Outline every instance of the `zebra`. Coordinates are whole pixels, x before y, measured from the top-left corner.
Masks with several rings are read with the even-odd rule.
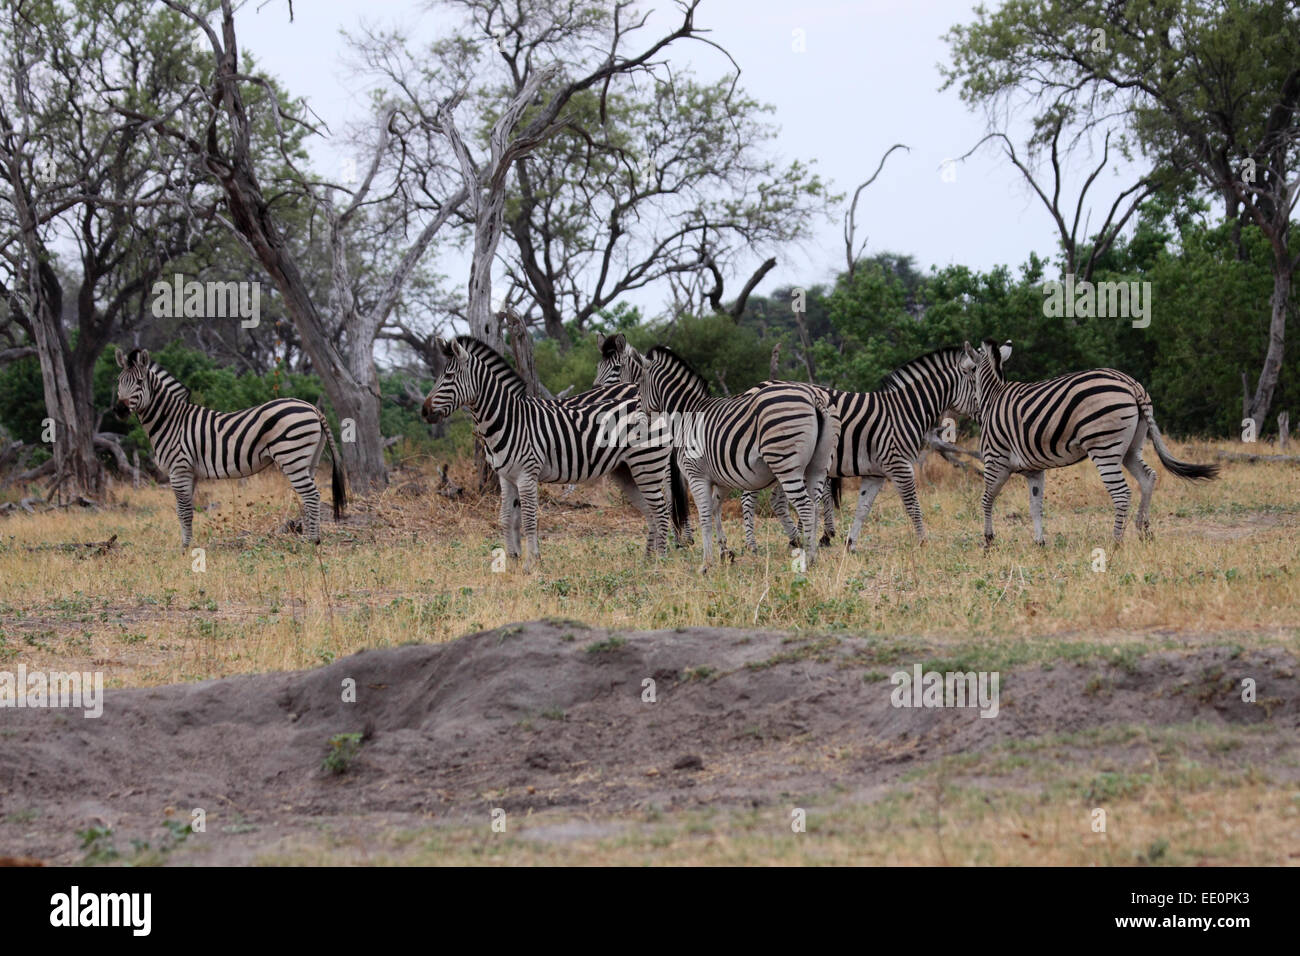
[[[527,389],[522,379],[491,346],[472,336],[460,336],[457,340],[469,352],[479,358],[487,370],[496,377],[501,386],[511,390],[519,397],[527,397]],[[604,381],[597,381],[592,389],[557,400],[561,404],[574,408],[636,398],[638,389],[635,383],[623,382],[617,376],[611,377],[607,375]],[[608,474],[634,507],[645,516],[652,513],[651,507],[645,502],[626,462],[621,462]],[[669,509],[673,530],[679,541],[689,543],[691,534],[685,506],[673,507],[674,498],[668,497]],[[684,502],[687,491],[679,470],[670,471],[670,480],[667,493]],[[516,496],[511,503],[513,508],[518,508],[519,502]],[[648,542],[647,555],[651,551]]]
[[[826,546],[835,535],[834,517],[842,477],[863,477],[856,512],[846,543],[848,551],[855,553],[862,526],[887,478],[897,487],[920,542],[927,538],[916,492],[914,466],[927,447],[927,433],[949,408],[975,418],[976,406],[973,381],[962,370],[963,348],[954,346],[939,349],[912,360],[890,373],[877,391],[862,393],[849,392],[813,385],[840,417],[840,434],[831,471],[823,490],[824,533],[819,543]],[[603,354],[596,381],[616,381],[637,354],[624,340],[610,353]],[[798,545],[798,533],[779,485],[773,489],[772,507],[793,547]],[[744,491],[742,502],[746,548],[757,551],[754,527],[756,492]],[[1012,343],[1008,340],[999,347],[1003,363],[1011,357]]]
[[[597,332],[597,344],[600,354],[592,389],[564,399],[565,402],[577,405],[600,399],[611,392],[621,398],[638,395],[639,387],[633,375],[634,366],[628,357],[641,354],[628,343],[623,332],[608,336]],[[670,480],[668,492],[670,503],[680,498],[684,503],[687,491],[678,459],[679,450],[674,448],[670,465]],[[693,530],[690,523],[688,509],[673,507],[674,533],[680,547],[693,544]],[[636,498],[625,485],[623,491],[636,504]]]
[[[339,452],[323,412],[302,399],[282,398],[240,411],[223,413],[190,402],[190,390],[151,359],[148,350],[134,349],[128,354],[117,348],[115,358],[120,369],[115,410],[121,419],[135,412],[149,438],[158,466],[168,474],[182,531],[182,550],[192,543],[193,492],[196,479],[245,477],[259,472],[274,463],[283,471],[302,502],[305,535],[316,544],[320,542],[320,495],[313,477],[327,444],[332,458],[332,490],[335,521],[341,519],[346,503],[346,491]]]
[[[1209,480],[1218,477],[1218,466],[1183,462],[1170,455],[1155,421],[1152,400],[1146,389],[1132,377],[1110,368],[1081,371],[1038,382],[1006,382],[997,344],[987,339],[977,351],[966,342],[964,368],[973,381],[978,404],[985,485],[982,498],[985,548],[993,541],[993,502],[1012,473],[1025,474],[1029,489],[1034,542],[1044,546],[1043,519],[1044,470],[1072,465],[1087,457],[1095,463],[1115,507],[1114,540],[1121,543],[1130,502],[1130,489],[1120,466],[1128,470],[1138,482],[1141,496],[1135,522],[1142,537],[1149,537],[1149,505],[1158,476],[1141,458],[1148,433],[1162,464],[1175,476],[1189,480]]]
[[[468,407],[490,464],[497,473],[502,493],[501,520],[509,556],[521,557],[521,534],[526,539],[525,572],[532,571],[540,555],[537,534],[538,484],[588,481],[608,474],[619,480],[619,465],[627,465],[627,477],[641,502],[648,527],[647,553],[665,553],[670,519],[663,489],[669,473],[670,447],[665,443],[629,439],[624,433],[607,429],[611,421],[619,427],[638,418],[636,397],[612,398],[575,406],[552,400],[530,398],[522,380],[498,352],[466,335],[449,341],[437,340],[446,366],[421,409],[426,422],[439,422],[461,406]]]
[[[659,344],[643,356],[634,354],[627,357],[640,372],[640,401],[643,411],[658,421],[666,419],[673,445],[681,449],[681,464],[699,515],[703,539],[704,561],[701,570],[706,572],[712,558],[712,536],[716,529],[721,551],[726,552],[720,512],[714,505],[714,488],[720,487],[758,490],[778,481],[798,514],[804,533],[806,563],[814,563],[818,542],[815,535],[817,503],[839,434],[839,421],[816,390],[799,382],[756,386],[740,396],[712,398],[704,378],[670,348]]]

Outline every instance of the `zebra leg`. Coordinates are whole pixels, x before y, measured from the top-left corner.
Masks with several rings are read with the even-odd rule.
[[[303,471],[290,478],[291,483],[301,500],[304,520],[304,534],[311,542],[320,544],[320,494],[311,472]]]
[[[1025,473],[1030,495],[1030,509],[1033,525],[1034,542],[1040,546],[1046,545],[1043,530],[1043,508],[1045,484],[1043,469]]]
[[[984,545],[987,549],[994,539],[993,522],[993,509],[995,500],[1011,474],[1005,461],[995,461],[986,455],[984,472],[985,484],[982,500],[982,507],[984,519]]]
[[[751,491],[744,491],[742,495],[742,511],[744,528],[745,546],[752,553],[756,553],[758,549],[755,532],[756,493]]]
[[[1118,456],[1109,451],[1103,452],[1090,451],[1089,455],[1099,472],[1114,505],[1115,515],[1113,534],[1116,544],[1122,542],[1123,533],[1131,498],[1131,491],[1121,469]]]
[[[719,486],[713,485],[713,514],[715,525],[715,532],[718,542],[720,559],[735,562],[735,553],[728,548],[722,521],[722,491]]]
[[[1139,536],[1144,539],[1150,539],[1149,508],[1158,476],[1143,460],[1141,453],[1145,437],[1144,422],[1139,428],[1138,434],[1123,461],[1124,466],[1137,480],[1140,491],[1140,500],[1135,522]]]
[[[771,502],[773,510],[781,524],[791,548],[798,548],[800,543],[799,532],[791,516],[788,502],[779,483],[773,484]]]
[[[822,546],[830,545],[836,533],[835,522],[835,508],[831,486],[831,481],[829,477],[824,480],[820,498],[823,511],[824,532],[821,541]]]
[[[802,535],[807,567],[812,565],[815,560],[818,543],[818,537],[816,523],[816,503],[804,484],[802,475],[798,475],[782,480],[782,487],[788,500],[797,514]]]
[[[192,540],[193,496],[194,486],[194,476],[192,470],[186,465],[174,467],[168,477],[176,499],[176,508],[182,534],[182,549],[188,548]]]
[[[538,515],[538,482],[532,475],[522,475],[516,483],[519,493],[521,530],[525,541],[526,550],[523,571],[531,573],[540,557],[537,523]]]
[[[884,484],[885,478],[881,476],[864,476],[862,480],[854,519],[847,540],[846,545],[848,552],[856,552],[857,544],[863,524]]]
[[[521,557],[520,536],[520,504],[519,491],[516,485],[503,475],[498,474],[501,493],[500,523],[505,537],[507,555],[512,558]]]
[[[690,476],[689,481],[690,493],[695,502],[698,515],[704,555],[700,573],[707,572],[711,560],[714,528],[713,501],[713,484],[704,476]]]
[[[888,467],[888,476],[898,492],[908,515],[912,522],[919,542],[924,543],[926,536],[916,490],[915,471],[910,462],[898,462]]]
[[[646,517],[648,530],[647,557],[656,553],[660,555],[666,554],[669,534],[670,521],[664,483],[660,478],[660,473],[657,469],[651,473],[630,473],[632,497],[640,502],[642,513]]]

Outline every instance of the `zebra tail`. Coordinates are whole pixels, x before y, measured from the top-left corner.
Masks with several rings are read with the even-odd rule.
[[[830,486],[833,504],[838,509],[841,503],[842,481],[842,477],[834,476],[828,479]]]
[[[330,451],[332,467],[332,493],[334,521],[339,521],[343,516],[347,501],[344,475],[341,463],[341,458],[328,422],[323,413],[317,409]]]
[[[820,460],[825,462],[825,471],[828,476],[835,462],[835,452],[840,432],[840,419],[824,402],[817,402],[816,406],[817,422],[817,439],[814,453]],[[839,505],[839,496],[838,479],[829,479],[832,483],[832,489],[835,505]]]
[[[674,448],[670,455],[670,488],[672,501],[671,506],[671,516],[674,532],[679,537],[683,535],[688,521],[688,493],[685,481],[679,465],[677,452]]]
[[[1152,405],[1146,404],[1142,410],[1147,421],[1150,434],[1158,456],[1164,467],[1177,477],[1187,480],[1212,480],[1219,476],[1219,465],[1210,464],[1188,463],[1175,458],[1169,451],[1164,442],[1155,420]]]

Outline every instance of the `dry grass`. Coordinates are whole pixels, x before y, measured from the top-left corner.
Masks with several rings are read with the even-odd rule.
[[[102,669],[110,685],[150,685],[320,664],[361,649],[451,639],[466,632],[541,617],[573,618],[625,630],[701,625],[876,633],[975,668],[1141,652],[1203,643],[1300,648],[1296,595],[1300,499],[1294,466],[1230,463],[1217,483],[1192,486],[1162,473],[1153,511],[1154,541],[1112,545],[1110,504],[1090,463],[1049,474],[1046,549],[1031,544],[1025,485],[1015,480],[1000,498],[995,547],[982,551],[978,478],[932,458],[921,472],[920,492],[931,541],[919,548],[894,492],[881,495],[857,556],[833,546],[805,575],[794,571],[775,520],[761,521],[762,552],[699,575],[697,549],[646,562],[641,520],[605,485],[551,493],[542,508],[543,566],[534,574],[492,572],[492,550],[500,545],[493,499],[452,502],[427,492],[427,480],[407,472],[385,495],[357,503],[344,524],[325,524],[326,542],[318,549],[279,529],[298,506],[280,475],[203,485],[195,532],[207,569],[181,550],[170,490],[120,490],[114,508],[11,517],[0,522],[0,666]],[[788,807],[621,815],[588,820],[560,810],[514,820],[505,835],[486,825],[396,827],[378,843],[323,824],[320,839],[268,848],[264,863],[982,863],[986,864],[1293,863],[1300,858],[1300,806],[1295,767],[1200,766],[1186,755],[1207,748],[1219,730],[1165,730],[1153,762],[1109,767],[1078,746],[1064,755],[1040,740],[1016,752],[934,762],[905,782],[863,793],[808,796],[808,833],[791,833]],[[104,540],[116,534],[119,546],[102,555],[61,551],[58,544]],[[1093,833],[1089,813],[1099,800],[1109,809],[1107,833]],[[1183,458],[1208,461],[1216,445],[1178,448]],[[737,501],[727,511],[732,543],[741,540]],[[1106,551],[1106,571],[1093,571],[1096,548]],[[852,496],[841,513],[841,535],[852,512]]]
[[[492,571],[492,550],[500,545],[493,499],[456,503],[421,491],[424,482],[408,474],[382,497],[359,503],[343,525],[325,524],[326,541],[318,550],[279,528],[298,512],[296,500],[279,474],[201,485],[200,504],[220,503],[196,516],[195,545],[204,548],[205,572],[193,571],[194,556],[181,550],[169,489],[119,490],[119,505],[99,512],[66,512],[5,518],[0,526],[0,661],[38,666],[94,665],[112,686],[155,684],[316,665],[364,648],[451,639],[468,631],[542,617],[573,618],[631,630],[701,624],[914,635],[939,648],[1002,655],[1004,664],[1052,650],[1051,638],[1149,646],[1193,643],[1201,633],[1234,633],[1243,644],[1294,643],[1300,630],[1294,599],[1300,514],[1295,467],[1275,464],[1229,465],[1219,482],[1192,486],[1162,474],[1154,509],[1155,540],[1112,545],[1110,503],[1090,463],[1051,473],[1047,487],[1047,548],[1031,545],[1024,483],[1011,483],[998,503],[998,539],[988,554],[980,548],[979,481],[933,457],[924,467],[919,489],[932,540],[919,548],[894,492],[882,493],[856,556],[832,546],[806,575],[794,571],[775,520],[760,521],[762,552],[698,575],[698,548],[647,562],[643,557],[644,525],[607,485],[583,486],[566,497],[558,487],[541,512],[543,565],[536,574]],[[71,554],[52,545],[103,540],[117,534],[119,546],[105,555]],[[731,540],[739,542],[738,500],[727,506]],[[1209,446],[1181,448],[1185,458],[1204,459]],[[1093,571],[1096,548],[1106,550],[1106,572]],[[841,533],[852,512],[851,491],[841,512]]]

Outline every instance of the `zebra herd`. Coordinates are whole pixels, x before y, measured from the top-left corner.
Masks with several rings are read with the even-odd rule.
[[[584,482],[609,475],[647,520],[647,555],[666,553],[670,526],[679,543],[693,543],[686,494],[697,506],[705,571],[718,551],[729,556],[721,520],[721,492],[742,491],[746,546],[755,551],[755,493],[771,486],[773,507],[793,547],[801,547],[809,565],[835,534],[834,514],[843,477],[863,479],[846,547],[855,551],[864,521],[886,479],[896,486],[920,542],[926,538],[913,470],[928,445],[928,434],[951,409],[978,420],[985,486],[982,501],[986,547],[993,539],[992,504],[1011,474],[1021,473],[1028,482],[1035,543],[1042,545],[1043,472],[1090,458],[1098,468],[1115,508],[1114,538],[1121,541],[1131,498],[1121,467],[1133,474],[1142,492],[1135,522],[1140,534],[1149,534],[1149,508],[1157,476],[1140,457],[1148,434],[1164,467],[1184,479],[1214,479],[1218,467],[1180,462],[1170,454],[1156,425],[1150,396],[1141,384],[1115,369],[1096,369],[1038,382],[1007,382],[1002,369],[1012,355],[1011,342],[944,348],[916,358],[892,372],[877,391],[855,393],[799,382],[766,381],[736,396],[714,397],[704,378],[668,346],[657,345],[643,354],[618,335],[600,338],[600,359],[593,389],[561,400],[531,397],[526,383],[497,351],[468,335],[437,343],[446,366],[422,407],[423,418],[434,423],[465,407],[499,481],[506,552],[531,571],[540,556],[537,525],[539,484]],[[175,492],[184,546],[191,541],[192,493],[195,479],[246,476],[276,463],[302,498],[306,534],[319,542],[319,496],[313,476],[327,443],[332,455],[335,518],[340,517],[346,498],[337,448],[321,411],[304,401],[284,398],[235,413],[221,413],[190,403],[188,390],[141,351],[119,352],[118,413],[138,415]]]

